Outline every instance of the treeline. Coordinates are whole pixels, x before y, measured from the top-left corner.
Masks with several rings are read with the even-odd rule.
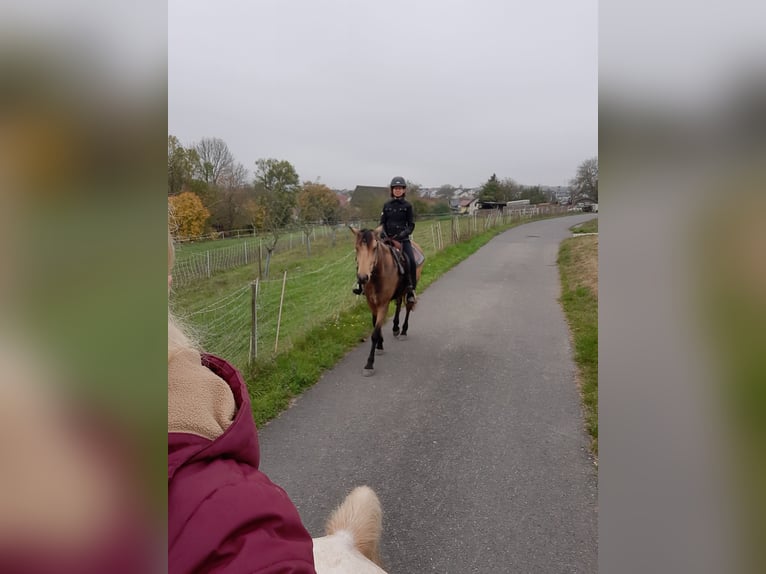
[[[479,196],[480,201],[505,203],[505,202],[524,199],[529,199],[531,204],[536,204],[552,202],[556,199],[551,192],[544,192],[540,186],[527,186],[521,185],[510,178],[499,180],[494,172],[492,175],[482,187]]]
[[[204,138],[186,147],[174,135],[168,135],[168,194],[175,234],[182,238],[197,238],[210,231],[226,231],[236,229],[248,229],[272,235],[274,245],[285,227],[302,226],[308,236],[314,224],[334,225],[343,221],[376,219],[389,195],[384,187],[356,189],[349,202],[343,202],[337,193],[319,181],[301,181],[295,167],[287,160],[270,158],[256,159],[252,177],[246,166],[236,160],[225,142],[219,138]],[[480,190],[479,199],[483,201],[503,202],[528,198],[533,205],[554,200],[538,186],[521,186],[511,179],[500,180],[493,174]],[[450,210],[449,202],[455,189],[449,185],[442,186],[435,199],[419,197],[419,184],[408,181],[408,199],[413,205],[416,216],[448,214]],[[583,163],[571,183],[578,196],[592,196],[597,202],[598,184],[598,168],[597,157]]]
[[[206,138],[188,147],[183,146],[175,136],[168,135],[168,195],[179,235],[190,237],[201,235],[210,229],[218,231],[249,228],[267,232],[291,224],[306,224],[318,222],[333,224],[343,219],[343,211],[335,193],[321,182],[300,181],[298,173],[289,161],[270,158],[257,159],[253,178],[247,168],[236,160],[225,142],[218,138]]]
[[[541,186],[529,186],[521,185],[512,179],[508,178],[499,180],[494,172],[481,188],[478,197],[480,201],[504,203],[517,200],[528,199],[530,204],[551,203],[556,203],[557,199],[551,192],[543,190]],[[578,167],[576,174],[569,182],[569,194],[568,203],[573,204],[583,200],[598,202],[598,182],[599,176],[598,157],[593,157],[582,162]]]

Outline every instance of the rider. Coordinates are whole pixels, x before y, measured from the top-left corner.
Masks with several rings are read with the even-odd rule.
[[[415,290],[417,282],[416,265],[410,238],[415,226],[412,206],[405,198],[407,185],[404,178],[397,176],[391,180],[390,187],[391,198],[383,207],[380,223],[383,228],[381,236],[400,241],[403,251],[407,256],[409,267],[407,271],[408,289],[406,299],[408,303],[415,303]],[[361,293],[361,285],[353,290],[357,294]]]

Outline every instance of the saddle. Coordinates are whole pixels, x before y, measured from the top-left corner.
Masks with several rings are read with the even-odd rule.
[[[397,265],[399,275],[402,276],[406,274],[405,270],[408,267],[405,267],[407,256],[402,250],[401,242],[400,241],[389,238],[385,241],[390,250]]]
[[[402,246],[400,241],[390,238],[386,238],[384,242],[391,250],[392,254],[397,265],[398,269],[400,275],[406,275],[408,267],[407,256],[402,250]],[[425,255],[415,243],[411,244],[416,266],[420,266],[425,261]]]

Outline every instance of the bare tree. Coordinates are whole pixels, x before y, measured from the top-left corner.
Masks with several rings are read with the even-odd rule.
[[[234,167],[234,158],[227,145],[221,138],[203,138],[194,147],[198,157],[197,169],[198,175],[205,183],[218,187],[222,185],[224,178],[230,175]]]
[[[249,215],[244,206],[248,193],[252,193],[248,179],[248,171],[241,163],[237,163],[221,177],[220,186],[217,190],[216,199],[212,204],[211,209],[213,216],[212,222],[217,228],[229,230],[242,227],[250,223]]]
[[[456,188],[450,184],[446,184],[441,186],[436,193],[436,197],[447,201],[451,200],[456,190]]]
[[[598,202],[598,182],[599,176],[598,157],[596,156],[581,163],[574,178],[570,182],[570,201],[572,205],[583,199],[590,199],[591,201]]]

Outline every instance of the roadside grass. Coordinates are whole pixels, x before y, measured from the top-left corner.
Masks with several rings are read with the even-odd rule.
[[[598,236],[588,236],[567,239],[560,246],[558,260],[562,289],[561,301],[572,335],[578,372],[578,381],[584,409],[586,428],[592,439],[592,452],[598,456],[598,263]]]
[[[574,234],[583,233],[598,233],[598,218],[594,218],[583,223],[575,226],[573,226],[572,230]]]
[[[280,329],[278,354],[273,352],[276,321],[262,321],[259,314],[259,338],[271,339],[270,348],[260,351],[256,360],[248,365],[249,328],[246,324],[250,308],[240,310],[237,321],[242,331],[236,334],[237,348],[224,353],[216,349],[215,333],[206,333],[207,324],[188,321],[201,337],[204,348],[229,360],[243,373],[249,389],[256,423],[262,425],[288,407],[293,399],[318,381],[324,371],[332,367],[352,349],[369,336],[371,331],[370,313],[364,298],[351,295],[355,270],[352,235],[347,231],[338,234],[336,246],[312,250],[312,257],[307,259],[305,250],[295,250],[272,258],[269,282],[262,282],[258,302],[264,313],[278,309],[282,273],[287,270],[290,294],[285,296],[285,311]],[[474,235],[439,251],[435,250],[435,237],[430,226],[416,228],[415,239],[425,250],[427,258],[418,288],[419,294],[447,271],[483,246],[496,235],[531,220],[509,222]],[[217,274],[211,279],[180,289],[174,294],[172,307],[182,317],[193,313],[255,280],[257,276],[257,264]],[[463,228],[461,238],[469,234]],[[413,318],[417,323],[417,309]],[[394,313],[390,305],[389,316]]]
[[[703,335],[702,342],[707,343],[706,356],[722,379],[714,389],[717,402],[725,416],[723,435],[727,445],[733,496],[743,521],[741,550],[752,572],[763,572],[766,565],[766,549],[762,542],[762,533],[766,527],[766,491],[763,487],[766,477],[766,418],[766,309],[763,298],[766,289],[766,268],[763,264],[763,254],[766,249],[766,229],[762,223],[766,202],[761,195],[753,197],[746,210],[722,221],[719,212],[710,207],[697,223],[697,234],[690,243],[695,253],[696,283],[700,286],[694,302]],[[715,225],[716,234],[709,234],[710,225]]]

